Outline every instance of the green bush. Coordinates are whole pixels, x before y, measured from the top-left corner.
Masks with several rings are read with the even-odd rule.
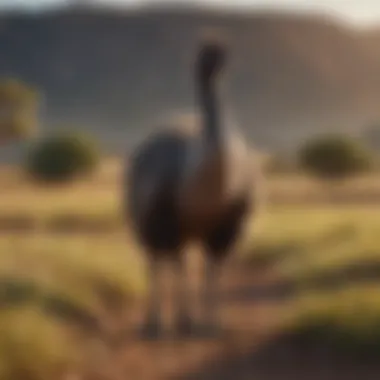
[[[311,140],[302,147],[298,153],[298,158],[300,166],[312,174],[324,179],[342,179],[371,169],[374,164],[374,158],[369,149],[368,149],[358,141],[347,136],[334,135],[330,135]]]
[[[99,164],[100,156],[99,148],[94,140],[88,136],[83,134],[62,134],[47,138],[37,143],[30,153],[26,165],[28,173],[37,180],[47,182],[65,182],[93,172]]]

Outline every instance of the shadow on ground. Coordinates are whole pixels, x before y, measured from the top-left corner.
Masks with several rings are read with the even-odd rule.
[[[263,346],[253,346],[242,349],[238,352],[231,350],[205,363],[185,376],[173,377],[173,379],[192,380],[248,380],[252,379],[265,380],[355,380],[361,379],[372,380],[380,378],[380,364],[372,360],[352,360],[348,357],[334,354],[328,346],[308,345],[297,344],[292,338],[284,337],[273,339]]]

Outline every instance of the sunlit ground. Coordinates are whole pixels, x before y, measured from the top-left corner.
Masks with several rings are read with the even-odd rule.
[[[17,179],[4,176],[2,183],[4,191],[0,200],[0,302],[3,307],[0,313],[0,379],[54,379],[58,372],[77,367],[84,351],[70,332],[67,321],[83,326],[99,321],[107,310],[127,312],[132,298],[144,295],[146,278],[138,250],[122,221],[117,176],[103,173],[101,177],[65,188],[40,189],[25,185]],[[308,180],[301,176],[297,179],[273,178],[268,181],[269,196],[268,203],[241,250],[241,257],[252,270],[253,277],[256,269],[273,271],[279,279],[292,283],[296,294],[292,303],[292,313],[287,327],[310,339],[328,339],[340,346],[372,350],[380,345],[380,240],[380,208],[374,203],[365,202],[341,204],[328,198],[329,190],[321,186],[328,201],[312,201],[292,205],[289,194],[291,181],[296,192],[302,192],[307,199]],[[379,181],[363,178],[340,189],[344,194],[360,193],[360,199],[366,198],[366,192],[380,196]],[[285,192],[280,194],[280,183]]]

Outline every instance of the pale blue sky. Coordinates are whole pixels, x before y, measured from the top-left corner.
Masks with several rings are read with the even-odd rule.
[[[206,3],[207,2],[211,4],[226,7],[274,8],[286,9],[302,11],[320,11],[343,17],[353,22],[364,23],[380,22],[380,0],[202,0],[194,0],[194,2]],[[45,6],[57,5],[76,1],[74,0],[0,0],[0,7],[19,6],[28,7],[34,9],[38,9]],[[161,2],[160,0],[84,0],[89,3],[102,3],[122,5],[134,5],[139,4]],[[181,3],[181,0],[170,0],[174,3]],[[192,0],[186,0],[188,3]]]

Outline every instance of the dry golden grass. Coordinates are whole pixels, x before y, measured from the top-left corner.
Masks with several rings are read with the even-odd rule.
[[[6,380],[27,379],[34,380],[59,378],[55,371],[78,365],[71,355],[77,346],[67,339],[66,322],[69,315],[77,323],[88,324],[91,318],[100,321],[105,310],[128,311],[130,298],[145,291],[145,277],[138,248],[128,236],[121,214],[120,163],[114,160],[106,162],[94,177],[65,187],[45,188],[35,186],[27,182],[15,168],[0,168],[0,304],[4,306],[0,314],[0,321],[4,327],[0,332],[0,378]],[[330,189],[304,176],[269,177],[266,184],[270,204],[265,215],[258,225],[252,241],[247,241],[252,262],[276,258],[274,269],[283,276],[302,279],[320,273],[330,272],[361,260],[380,261],[380,242],[379,238],[380,210],[374,206],[373,200],[380,200],[380,177],[357,178],[336,189],[335,199]],[[317,311],[323,315],[333,315],[334,323],[338,320],[343,324],[350,319],[353,310],[346,306],[346,314],[338,312],[343,308],[333,309],[329,307],[343,293],[332,292],[313,296],[312,308],[301,303],[294,306],[305,315],[306,309],[316,316],[315,305],[325,305]],[[347,289],[347,299],[357,299],[359,293],[368,295],[366,305],[368,321],[373,321],[378,314],[378,301],[374,301],[380,292],[380,288],[371,285],[371,291]],[[333,207],[339,195],[347,204],[343,207]],[[35,348],[34,355],[28,356],[27,351]],[[22,365],[24,372],[20,376],[18,364]],[[354,206],[355,201],[369,205]],[[302,321],[314,319],[307,314]],[[328,200],[329,204],[317,205]]]
[[[270,209],[259,225],[257,233],[247,245],[246,263],[259,268],[264,264],[275,270],[290,288],[295,296],[291,306],[290,333],[305,344],[312,346],[328,346],[344,352],[368,357],[377,352],[380,346],[380,206],[373,205],[347,205],[343,207],[334,207],[330,205],[288,206],[277,206]]]
[[[118,320],[131,307],[131,301],[145,292],[145,275],[137,248],[123,235],[116,233],[105,236],[83,235],[67,236],[38,233],[14,236],[4,235],[0,237],[0,378],[6,380],[43,380],[64,379],[68,372],[80,373],[89,370],[99,363],[94,358],[91,347],[93,339],[107,332],[109,318]],[[105,355],[101,354],[99,360],[105,360]]]
[[[0,231],[9,232],[13,229],[23,231],[49,226],[54,230],[73,228],[84,228],[87,222],[90,230],[105,230],[108,224],[109,229],[115,229],[122,219],[120,204],[122,197],[121,175],[122,169],[120,161],[113,159],[104,162],[98,173],[91,178],[65,186],[45,188],[30,184],[17,169],[10,167],[0,168],[0,189],[2,196],[0,200]],[[268,177],[264,184],[267,202],[271,204],[298,204],[327,203],[371,203],[380,200],[380,176],[368,176],[356,178],[338,186],[330,187],[305,176],[296,174],[283,176],[279,175]]]

